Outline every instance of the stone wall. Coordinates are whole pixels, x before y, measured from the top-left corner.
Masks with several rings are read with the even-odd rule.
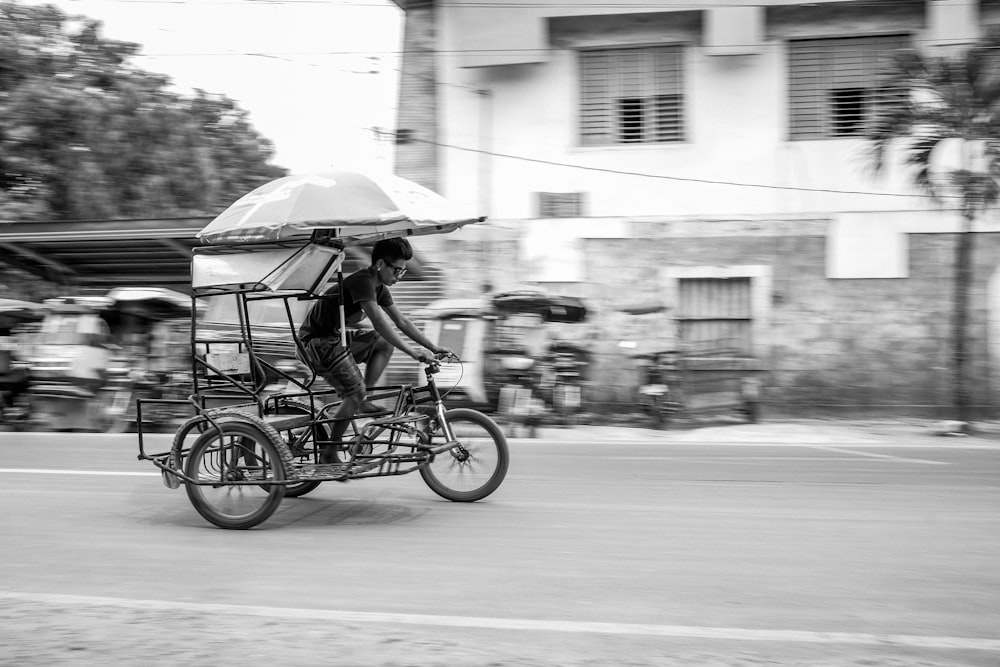
[[[951,342],[953,234],[910,234],[910,279],[834,280],[825,277],[825,236],[760,236],[598,240],[588,241],[589,266],[586,291],[602,315],[597,325],[602,341],[596,375],[606,379],[592,398],[625,401],[632,395],[637,376],[627,353],[613,345],[620,334],[621,316],[612,313],[616,303],[626,300],[654,299],[661,290],[661,267],[676,266],[765,264],[773,268],[770,321],[763,358],[764,401],[772,412],[805,413],[852,411],[946,416],[951,402]],[[971,302],[970,365],[975,402],[981,415],[994,415],[998,403],[989,386],[999,360],[990,358],[988,341],[991,295],[986,287],[1000,260],[1000,234],[977,234],[975,281]],[[669,313],[664,313],[661,327],[671,327]]]
[[[635,403],[641,373],[634,349],[621,345],[632,341],[649,348],[667,346],[676,339],[671,310],[634,316],[622,312],[622,307],[655,304],[673,305],[664,290],[664,276],[683,267],[765,266],[770,270],[768,326],[759,335],[765,407],[770,414],[839,414],[843,413],[906,414],[945,418],[952,414],[951,330],[955,233],[909,234],[909,279],[827,279],[826,220],[797,221],[647,222],[633,225],[634,238],[583,239],[584,281],[576,284],[541,284],[536,287],[585,299],[593,317],[570,333],[589,343],[595,355],[585,400],[611,409]],[[519,228],[515,225],[485,235],[479,230],[435,237],[442,244],[433,257],[447,267],[448,296],[478,296],[487,285],[496,290],[530,287],[520,281],[531,273],[520,257]],[[990,353],[989,319],[1000,320],[1000,287],[989,293],[990,280],[1000,263],[1000,233],[976,233],[975,282],[971,300],[970,369],[979,415],[996,415],[1000,404],[1000,340]]]

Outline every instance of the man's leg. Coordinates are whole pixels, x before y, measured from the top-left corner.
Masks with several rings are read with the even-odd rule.
[[[352,419],[356,413],[365,395],[363,391],[344,396],[341,404],[332,416],[333,422],[331,426],[331,444],[324,448],[321,459],[325,463],[333,463],[337,462],[336,452],[343,441],[343,437]]]
[[[394,347],[376,332],[372,331],[356,338],[352,346],[355,360],[365,364],[364,378],[366,387],[378,386],[381,377],[392,355]],[[385,408],[365,399],[358,408],[362,414],[374,414],[384,412]]]
[[[365,375],[365,382],[367,387],[377,386],[380,379],[392,356],[394,348],[390,343],[383,338],[379,337],[375,343],[366,364]]]
[[[366,389],[360,369],[350,353],[342,348],[336,338],[313,339],[306,344],[306,359],[310,364],[343,399],[332,415],[331,434],[331,443],[323,450],[322,463],[336,463],[336,452],[351,421],[365,397]]]

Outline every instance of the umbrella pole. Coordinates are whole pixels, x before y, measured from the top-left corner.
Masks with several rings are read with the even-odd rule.
[[[341,344],[345,350],[347,349],[346,332],[346,323],[345,310],[343,298],[343,274],[342,269],[338,268],[337,278],[338,280],[338,303],[341,326],[340,331]]]
[[[338,293],[338,304],[340,320],[340,337],[342,347],[347,351],[346,320],[343,296],[343,262],[342,260],[337,269]],[[332,234],[335,239],[339,236],[339,230],[335,229]],[[340,249],[343,254],[344,250],[342,246]]]

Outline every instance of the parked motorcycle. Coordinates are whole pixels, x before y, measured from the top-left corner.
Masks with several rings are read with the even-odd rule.
[[[545,390],[544,394],[552,407],[554,413],[563,420],[571,420],[581,411],[583,404],[583,391],[586,369],[589,365],[590,353],[587,349],[567,341],[558,341],[552,344],[546,357]]]
[[[527,437],[534,437],[538,427],[543,421],[548,412],[544,402],[539,396],[539,371],[535,359],[529,356],[514,354],[505,354],[497,359],[499,366],[496,377],[501,384],[498,401],[498,414],[513,427],[521,427]]]
[[[661,350],[636,356],[641,363],[641,383],[638,388],[638,402],[642,410],[649,418],[651,425],[656,428],[661,428],[670,422],[681,407],[680,388],[676,352],[672,350]]]

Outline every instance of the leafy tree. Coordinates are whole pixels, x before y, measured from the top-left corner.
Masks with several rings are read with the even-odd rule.
[[[969,376],[969,323],[970,297],[973,279],[974,225],[977,218],[996,203],[1000,194],[1000,55],[1000,34],[993,33],[961,52],[943,56],[929,56],[918,50],[903,50],[897,53],[892,65],[890,85],[901,93],[900,102],[883,115],[869,134],[872,163],[878,173],[888,166],[891,146],[898,145],[904,162],[916,185],[938,202],[959,207],[963,224],[954,249],[954,309],[952,321],[952,350],[953,400],[957,418],[967,424],[972,416],[972,391]]]
[[[189,97],[169,91],[169,78],[139,69],[129,62],[140,46],[101,37],[101,22],[83,17],[70,17],[54,6],[28,6],[0,1],[0,219],[26,221],[212,215],[256,186],[285,174],[285,169],[269,164],[274,154],[273,145],[253,128],[246,111],[230,98],[199,91]]]

